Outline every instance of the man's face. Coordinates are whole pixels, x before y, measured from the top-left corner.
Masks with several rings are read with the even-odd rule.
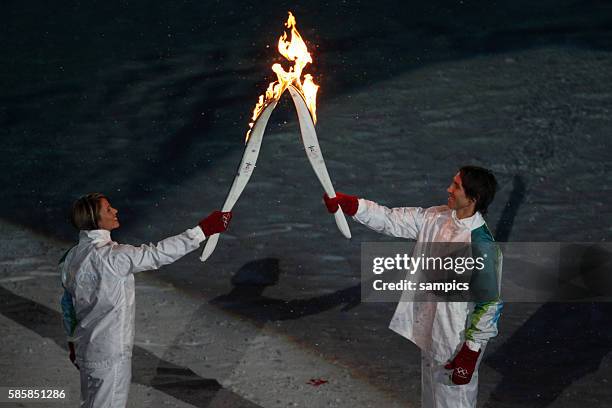
[[[120,225],[117,216],[118,211],[111,206],[107,199],[102,198],[100,202],[101,204],[101,208],[99,214],[98,225],[99,229],[104,229],[110,231],[119,227]]]
[[[468,198],[465,193],[460,176],[460,173],[457,173],[454,177],[450,185],[447,190],[448,194],[448,206],[450,209],[459,210],[466,208],[473,204],[475,204],[475,200]]]

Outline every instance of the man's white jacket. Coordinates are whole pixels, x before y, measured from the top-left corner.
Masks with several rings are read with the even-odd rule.
[[[80,365],[89,368],[100,368],[107,367],[115,361],[131,357],[134,337],[135,299],[134,273],[154,269],[173,262],[188,253],[198,248],[205,236],[200,227],[195,227],[175,236],[167,238],[156,244],[142,245],[138,247],[119,244],[111,240],[110,231],[104,230],[80,231],[78,244],[69,251],[61,262],[60,267],[65,294],[62,300],[65,327],[70,341],[76,342],[76,356]]]
[[[472,350],[477,350],[485,345],[489,339],[497,334],[497,324],[503,305],[500,299],[487,302],[416,302],[406,301],[409,297],[405,291],[389,325],[392,330],[412,341],[424,352],[436,360],[442,362],[450,360],[459,350],[465,341]],[[429,254],[432,243],[441,242],[474,243],[488,243],[493,252],[485,255],[485,271],[493,276],[498,286],[501,281],[502,255],[497,245],[491,245],[494,240],[481,214],[477,212],[471,217],[459,220],[456,216],[456,212],[447,206],[438,206],[425,209],[417,207],[388,208],[367,200],[359,199],[358,210],[354,217],[355,220],[378,232],[392,236],[418,240],[414,249],[414,254]]]

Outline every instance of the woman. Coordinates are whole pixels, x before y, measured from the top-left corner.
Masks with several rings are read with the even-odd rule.
[[[167,238],[156,244],[136,246],[119,244],[111,240],[110,232],[120,226],[117,212],[102,193],[90,193],[78,199],[72,207],[72,223],[79,231],[79,243],[69,250],[59,263],[64,291],[62,302],[64,325],[69,338],[70,360],[80,369],[81,389],[81,407],[126,407],[131,377],[131,359],[134,335],[135,304],[134,273],[158,268],[171,263],[197,248],[207,236],[225,231],[231,218],[231,212],[215,211],[193,228],[175,236]]]

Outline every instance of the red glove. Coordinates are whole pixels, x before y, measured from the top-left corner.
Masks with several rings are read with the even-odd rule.
[[[452,361],[445,365],[445,369],[453,369],[452,378],[452,383],[459,385],[464,385],[469,383],[475,370],[477,361],[481,351],[471,351],[465,342],[461,349]]]
[[[331,198],[325,193],[323,197],[325,204],[327,208],[330,213],[335,213],[337,210],[339,205],[344,213],[350,216],[354,216],[356,214],[358,207],[358,197],[344,194],[336,191],[336,197]]]
[[[199,225],[202,229],[206,237],[219,233],[224,232],[228,226],[232,216],[232,212],[222,212],[217,210],[208,215],[209,216],[199,222]]]
[[[76,361],[75,347],[73,342],[68,342],[69,350],[69,358],[72,364],[78,369],[80,369]]]

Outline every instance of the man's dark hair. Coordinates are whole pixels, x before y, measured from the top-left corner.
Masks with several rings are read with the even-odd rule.
[[[497,182],[495,177],[490,170],[476,166],[462,166],[459,170],[461,181],[467,197],[476,200],[475,211],[479,211],[483,215],[487,213],[488,207],[493,200],[497,189]]]
[[[90,193],[81,197],[75,201],[72,208],[71,219],[73,226],[79,230],[93,230],[98,229],[98,220],[101,207],[101,199],[107,199],[102,193]]]

